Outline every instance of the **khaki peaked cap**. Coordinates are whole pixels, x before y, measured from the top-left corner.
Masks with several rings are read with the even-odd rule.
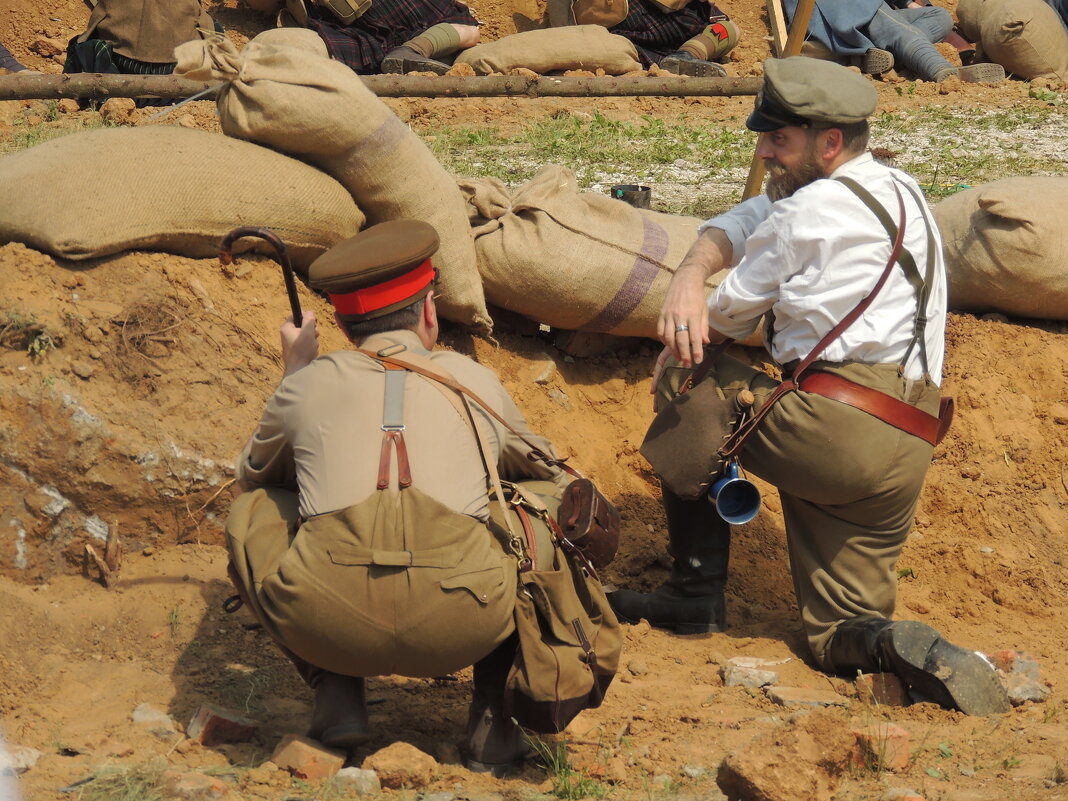
[[[347,319],[372,319],[408,306],[426,295],[432,287],[436,272],[428,262],[439,246],[439,237],[433,226],[418,220],[392,220],[372,226],[331,248],[315,260],[309,267],[309,283],[311,287],[329,293],[337,312]]]
[[[787,126],[826,128],[863,122],[874,112],[878,97],[869,79],[841,65],[828,61],[799,56],[777,59],[769,59],[764,62],[764,83],[756,98],[754,110],[747,120],[747,127],[758,132],[772,131]]]

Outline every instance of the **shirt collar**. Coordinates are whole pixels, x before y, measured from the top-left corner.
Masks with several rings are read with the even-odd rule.
[[[359,346],[362,349],[377,352],[399,345],[403,346],[405,350],[397,350],[387,355],[399,356],[407,350],[420,355],[425,355],[429,353],[423,345],[415,331],[408,330],[396,330],[372,335],[361,342]]]

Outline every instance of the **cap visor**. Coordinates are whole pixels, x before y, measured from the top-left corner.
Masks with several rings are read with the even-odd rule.
[[[777,121],[765,116],[758,110],[754,110],[749,116],[746,121],[746,127],[750,130],[756,132],[768,132],[780,129],[787,126],[783,122]]]

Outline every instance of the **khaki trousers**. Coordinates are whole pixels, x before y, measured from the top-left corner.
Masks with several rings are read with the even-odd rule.
[[[909,530],[933,451],[933,446],[866,413],[819,395],[797,391],[783,396],[748,441],[739,459],[744,468],[778,488],[783,508],[793,580],[808,645],[818,665],[828,668],[827,647],[839,621],[866,615],[892,617],[896,598],[896,564]],[[831,372],[937,415],[940,392],[932,382],[906,380],[897,365],[842,364],[816,361],[810,369]],[[706,380],[714,381],[731,402],[744,387],[755,393],[758,409],[778,382],[731,357],[720,355]],[[671,398],[691,370],[669,366],[658,387],[662,401]]]

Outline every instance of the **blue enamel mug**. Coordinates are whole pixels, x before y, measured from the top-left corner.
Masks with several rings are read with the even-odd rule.
[[[709,499],[715,506],[720,517],[730,524],[739,525],[749,522],[758,514],[761,504],[760,492],[756,485],[744,478],[740,477],[738,462],[732,460],[727,466],[723,475],[712,484],[708,492]]]

